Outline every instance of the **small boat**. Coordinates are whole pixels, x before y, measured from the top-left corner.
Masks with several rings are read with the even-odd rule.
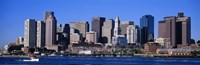
[[[29,60],[24,60],[22,61],[29,62],[38,62],[40,60],[38,59],[31,59]]]
[[[38,62],[39,61],[39,57],[38,59],[35,55],[30,55],[29,57],[31,58],[28,60],[24,60],[22,61],[29,62]]]

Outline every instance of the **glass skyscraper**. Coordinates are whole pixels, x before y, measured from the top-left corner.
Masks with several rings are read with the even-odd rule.
[[[145,44],[146,43],[154,40],[154,17],[151,15],[144,15],[144,17],[143,15],[141,19],[140,17],[140,41],[141,45]]]

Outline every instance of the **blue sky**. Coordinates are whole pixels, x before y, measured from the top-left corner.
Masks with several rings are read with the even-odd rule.
[[[190,16],[191,18],[191,30],[192,34],[191,35],[193,39],[198,40],[200,39],[200,32],[198,27],[200,24],[200,8],[199,6],[200,0],[0,0],[0,17],[1,21],[0,28],[0,46],[2,46],[10,42],[15,42],[16,38],[21,36],[22,37],[23,37],[24,29],[24,21],[29,18],[32,18],[38,20],[43,20],[44,18],[44,11],[54,11],[57,19],[58,23],[64,24],[65,23],[79,21],[87,21],[91,23],[91,18],[101,16],[106,17],[106,19],[115,19],[116,16],[119,16],[121,21],[133,21],[136,23],[135,24],[139,25],[139,19],[144,15],[149,14],[154,16],[155,20],[155,27],[154,25],[155,31],[155,37],[157,37],[158,21],[163,19],[163,17],[168,16],[176,16],[178,12],[184,12],[186,16]]]

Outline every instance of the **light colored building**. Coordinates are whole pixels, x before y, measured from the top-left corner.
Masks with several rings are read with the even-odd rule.
[[[139,27],[135,25],[129,25],[127,28],[126,39],[127,37],[127,42],[131,44],[136,43],[140,42],[139,41]]]
[[[121,45],[127,45],[127,40],[125,36],[123,35],[121,35],[120,22],[119,17],[117,16],[115,21],[114,32],[114,36],[112,38],[112,45],[114,46],[118,44]]]
[[[79,32],[82,36],[83,37],[85,38],[86,36],[86,32],[89,32],[89,25],[87,21],[82,21],[84,22],[70,22],[69,25],[70,23],[70,28],[73,28],[79,31]]]
[[[27,19],[25,22],[24,36],[24,46],[27,47],[36,47],[36,42],[37,28],[37,21],[36,23],[35,19]]]
[[[46,23],[45,27],[46,25],[45,29],[46,27],[45,31],[46,29],[45,36],[45,45],[47,46],[51,45],[55,45],[56,43],[56,28],[57,22],[56,17],[55,17],[53,12],[44,12],[47,13],[45,15],[46,19],[45,17],[45,25]]]
[[[170,38],[159,38],[155,40],[155,42],[160,44],[161,46],[161,48],[168,48],[166,49],[172,48],[172,47],[171,43]]]
[[[86,32],[86,41],[90,43],[97,43],[97,32],[91,31],[90,32]]]
[[[126,38],[127,34],[127,27],[130,25],[134,25],[134,22],[132,21],[123,21],[123,23],[122,21],[120,25],[121,31],[121,35],[124,35]]]
[[[97,32],[97,40],[98,38],[97,42],[102,43],[103,40],[101,39],[102,37],[102,27],[105,20],[105,17],[93,17],[92,20],[92,29],[90,30]]]
[[[78,43],[82,40],[80,39],[81,37],[79,33],[75,33],[75,29],[70,29],[70,44]]]
[[[51,45],[47,46],[44,46],[49,50],[55,50],[57,52],[62,50],[62,47],[58,45]]]
[[[121,34],[120,23],[119,17],[117,16],[115,21],[114,32],[114,36],[120,35]]]
[[[24,38],[22,37],[18,37],[16,40],[16,44],[19,45],[23,44],[24,40]]]
[[[57,33],[62,33],[63,32],[63,28],[62,24],[58,24],[57,27]]]
[[[102,28],[102,37],[103,43],[106,43],[111,44],[112,42],[112,38],[114,30],[114,20],[110,19],[111,20],[106,20],[103,25],[104,25]]]
[[[93,50],[81,50],[80,49],[79,54],[93,54],[95,53],[91,51]]]
[[[38,21],[37,24],[37,47],[40,47],[38,48],[43,47],[45,46],[45,25],[44,21]]]

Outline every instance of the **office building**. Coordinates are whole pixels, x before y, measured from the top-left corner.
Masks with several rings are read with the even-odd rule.
[[[168,38],[172,41],[170,42],[173,47],[177,47],[177,45],[188,45],[190,44],[191,34],[191,28],[190,17],[184,16],[184,13],[180,13],[182,12],[178,13],[178,16],[169,16],[164,18],[163,20],[159,21],[158,28],[158,37],[161,38]]]
[[[57,22],[56,17],[55,17],[53,12],[45,12],[45,18],[46,16],[45,21],[45,25],[46,23],[45,29],[46,27],[45,31],[46,29],[45,34],[45,40],[46,38],[45,42],[46,47],[47,46],[51,45],[55,45],[56,43],[56,28]]]
[[[70,44],[77,44],[81,41],[81,37],[82,38],[80,34],[76,32],[76,29],[72,28],[70,30]]]
[[[106,43],[111,44],[112,42],[112,38],[114,34],[113,35],[114,31],[114,25],[115,21],[112,19],[107,20],[105,21],[103,26],[102,29],[102,38],[103,42],[101,43]]]
[[[136,25],[129,25],[127,28],[126,39],[127,37],[127,42],[130,44],[134,44],[135,42],[135,44],[139,42],[139,38],[138,40],[139,36],[139,33],[138,35],[139,31],[139,27]]]
[[[103,17],[95,17],[97,18],[92,18],[92,31],[98,32],[97,33],[97,35],[98,39],[97,37],[98,41],[98,42],[102,43],[102,38],[101,40],[102,36],[102,27],[105,20],[105,18]]]
[[[89,25],[87,21],[82,21],[84,22],[70,22],[70,28],[73,28],[79,31],[77,32],[80,33],[80,34],[82,38],[81,39],[82,43],[84,40],[85,42],[86,32],[89,32]]]
[[[36,23],[35,19],[27,19],[25,22],[24,36],[24,46],[27,47],[33,47],[31,48],[36,47],[36,42],[37,28],[37,21]]]
[[[44,21],[38,21],[37,24],[37,42],[36,46],[40,48],[40,47],[44,47],[45,45],[45,25]]]
[[[97,32],[93,31],[89,31],[91,32],[86,32],[86,42],[91,43],[95,43],[93,44],[97,43]]]
[[[127,41],[125,36],[123,35],[121,35],[120,22],[119,17],[117,16],[115,21],[114,32],[114,36],[112,38],[112,42],[113,46],[118,45],[116,44],[123,45],[127,45]]]
[[[124,35],[126,38],[127,34],[127,27],[130,25],[134,25],[134,22],[132,21],[123,21],[123,23],[122,21],[120,25],[121,31],[121,35]]]
[[[143,44],[151,41],[154,41],[154,17],[151,15],[144,15],[144,17],[143,15],[141,19],[140,17],[140,42],[142,46]]]

